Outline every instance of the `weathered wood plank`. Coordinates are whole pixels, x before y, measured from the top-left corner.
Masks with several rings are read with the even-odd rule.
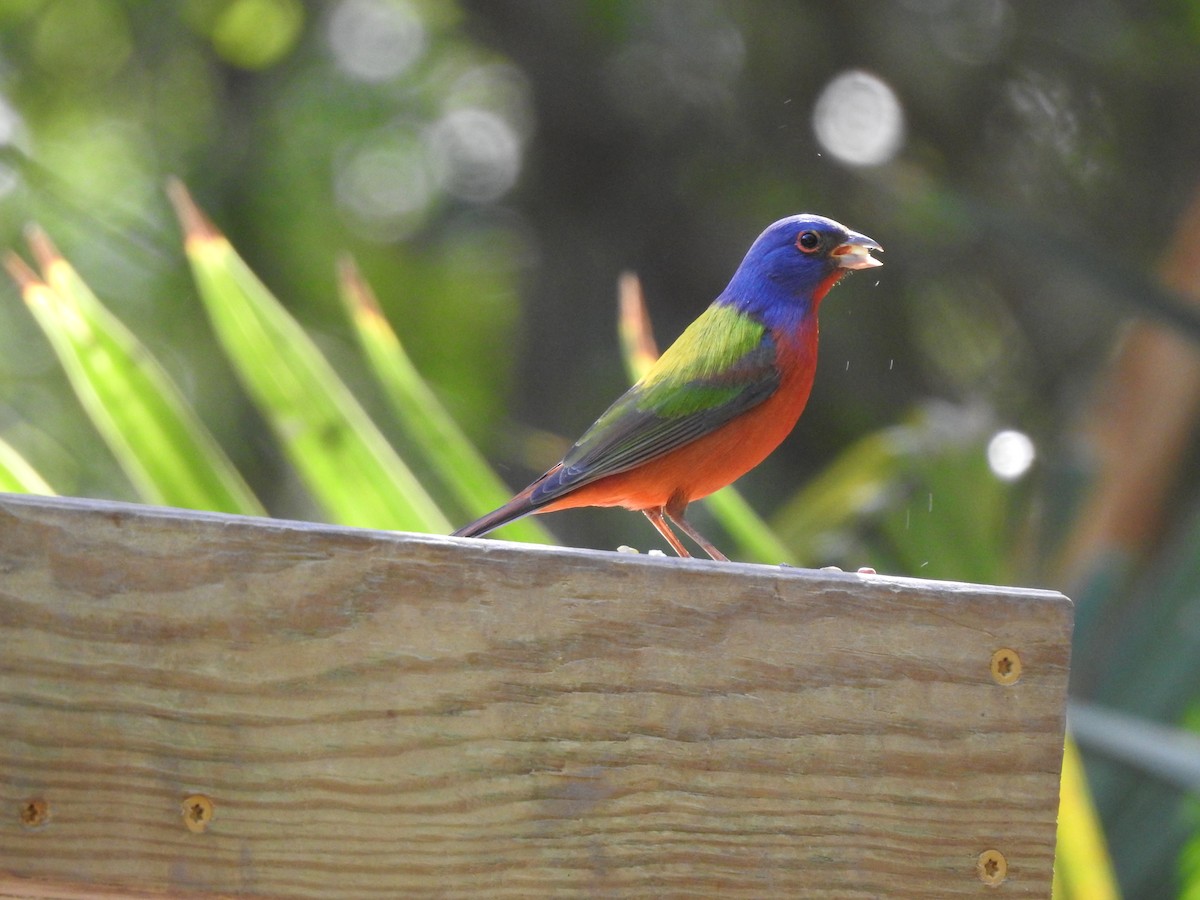
[[[870,897],[991,896],[979,870],[980,853],[995,849],[1008,865],[1003,895],[1049,897],[1071,622],[1070,602],[1052,593],[464,541],[87,502],[0,495],[0,874],[0,895],[15,895],[26,879],[152,891],[336,898],[599,896]],[[993,674],[993,654],[1007,647],[1020,664],[1020,679]]]

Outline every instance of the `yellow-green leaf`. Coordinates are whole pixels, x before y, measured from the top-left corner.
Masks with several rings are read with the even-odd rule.
[[[1094,807],[1081,760],[1074,741],[1068,736],[1064,751],[1060,791],[1060,804],[1053,892],[1053,900],[1119,900],[1120,893],[1098,815]]]
[[[0,492],[51,495],[55,492],[36,470],[8,443],[0,438]]]
[[[399,420],[415,448],[423,456],[427,469],[436,475],[448,494],[455,499],[466,516],[477,517],[503,504],[512,494],[461,430],[417,371],[395,332],[385,318],[374,294],[349,257],[344,257],[339,267],[339,283],[342,297],[368,360]],[[545,543],[556,543],[549,532],[534,519],[522,519],[506,527],[504,536],[517,540]]]
[[[752,561],[769,564],[784,564],[795,565],[797,558],[793,551],[784,543],[761,516],[753,509],[740,492],[731,486],[723,489],[705,498],[704,503],[713,516],[735,540],[742,551]]]
[[[392,448],[310,338],[194,204],[183,185],[173,181],[169,192],[185,230],[187,255],[212,324],[241,381],[266,418],[307,487],[334,520],[344,525],[446,533],[451,525],[413,474]]]
[[[49,340],[85,410],[143,501],[186,508],[261,515],[262,507],[183,396],[181,391],[145,346],[100,301],[44,234],[34,229],[29,239],[43,273],[41,278],[13,254],[7,258],[8,270],[21,287],[23,298]]]
[[[776,512],[773,520],[777,534],[803,558],[812,559],[818,552],[816,539],[833,530],[846,525],[881,503],[911,443],[904,428],[889,428],[866,436],[848,448],[806,484]]]

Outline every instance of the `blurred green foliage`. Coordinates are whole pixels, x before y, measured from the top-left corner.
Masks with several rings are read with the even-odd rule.
[[[161,185],[172,174],[183,179],[405,460],[421,459],[421,438],[397,424],[336,297],[335,260],[346,250],[357,259],[418,373],[514,488],[549,464],[625,385],[613,320],[616,274],[636,269],[664,345],[719,291],[754,236],[773,219],[805,209],[830,215],[885,245],[884,269],[851,277],[823,306],[822,358],[814,396],[794,438],[737,487],[801,563],[874,566],[900,574],[1046,585],[1066,589],[1078,600],[1077,693],[1170,725],[1200,701],[1196,442],[1184,453],[1156,545],[1127,556],[1111,554],[1073,583],[1063,583],[1055,561],[1094,471],[1079,423],[1127,320],[1141,315],[1193,330],[1197,316],[1153,279],[1154,265],[1200,180],[1200,7],[1190,0],[1022,5],[1003,0],[822,4],[777,0],[336,0],[0,0],[0,239],[15,248],[27,221],[43,224],[90,286],[133,331],[272,515],[329,515],[302,484],[218,345],[192,284]],[[59,493],[128,499],[138,496],[80,407],[53,352],[12,286],[0,301],[0,441],[4,484],[39,490],[22,457]],[[1131,897],[1195,896],[1195,826],[1182,795],[1132,763],[1105,759],[1082,747],[1124,890]],[[569,544],[657,546],[650,527],[624,512],[581,511],[543,520]],[[829,126],[819,142],[812,121],[824,91],[848,70],[865,70],[885,86]],[[1037,453],[1031,468],[1003,480],[985,451],[1005,428],[1028,434]],[[855,165],[887,117],[889,90],[902,116],[893,155]]]

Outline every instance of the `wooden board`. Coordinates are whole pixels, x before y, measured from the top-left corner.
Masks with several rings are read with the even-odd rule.
[[[121,891],[319,898],[452,897],[1049,897],[1072,614],[1068,599],[1053,593],[396,534],[103,503],[0,495],[0,897],[122,896]]]

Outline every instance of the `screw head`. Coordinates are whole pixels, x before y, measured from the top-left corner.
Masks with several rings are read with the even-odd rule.
[[[184,799],[181,809],[183,821],[189,831],[195,833],[201,833],[206,830],[214,815],[214,805],[209,797],[199,794],[193,794]]]
[[[44,799],[37,797],[22,802],[19,807],[19,818],[22,826],[28,829],[38,828],[46,824],[49,820],[49,805]]]
[[[983,851],[979,856],[976,865],[976,871],[979,878],[984,884],[994,887],[999,885],[1007,878],[1007,860],[1000,851],[993,849]]]
[[[992,677],[996,683],[1007,686],[1014,684],[1020,679],[1022,672],[1022,663],[1020,657],[1015,650],[1008,648],[1000,648],[993,653],[990,665]]]

